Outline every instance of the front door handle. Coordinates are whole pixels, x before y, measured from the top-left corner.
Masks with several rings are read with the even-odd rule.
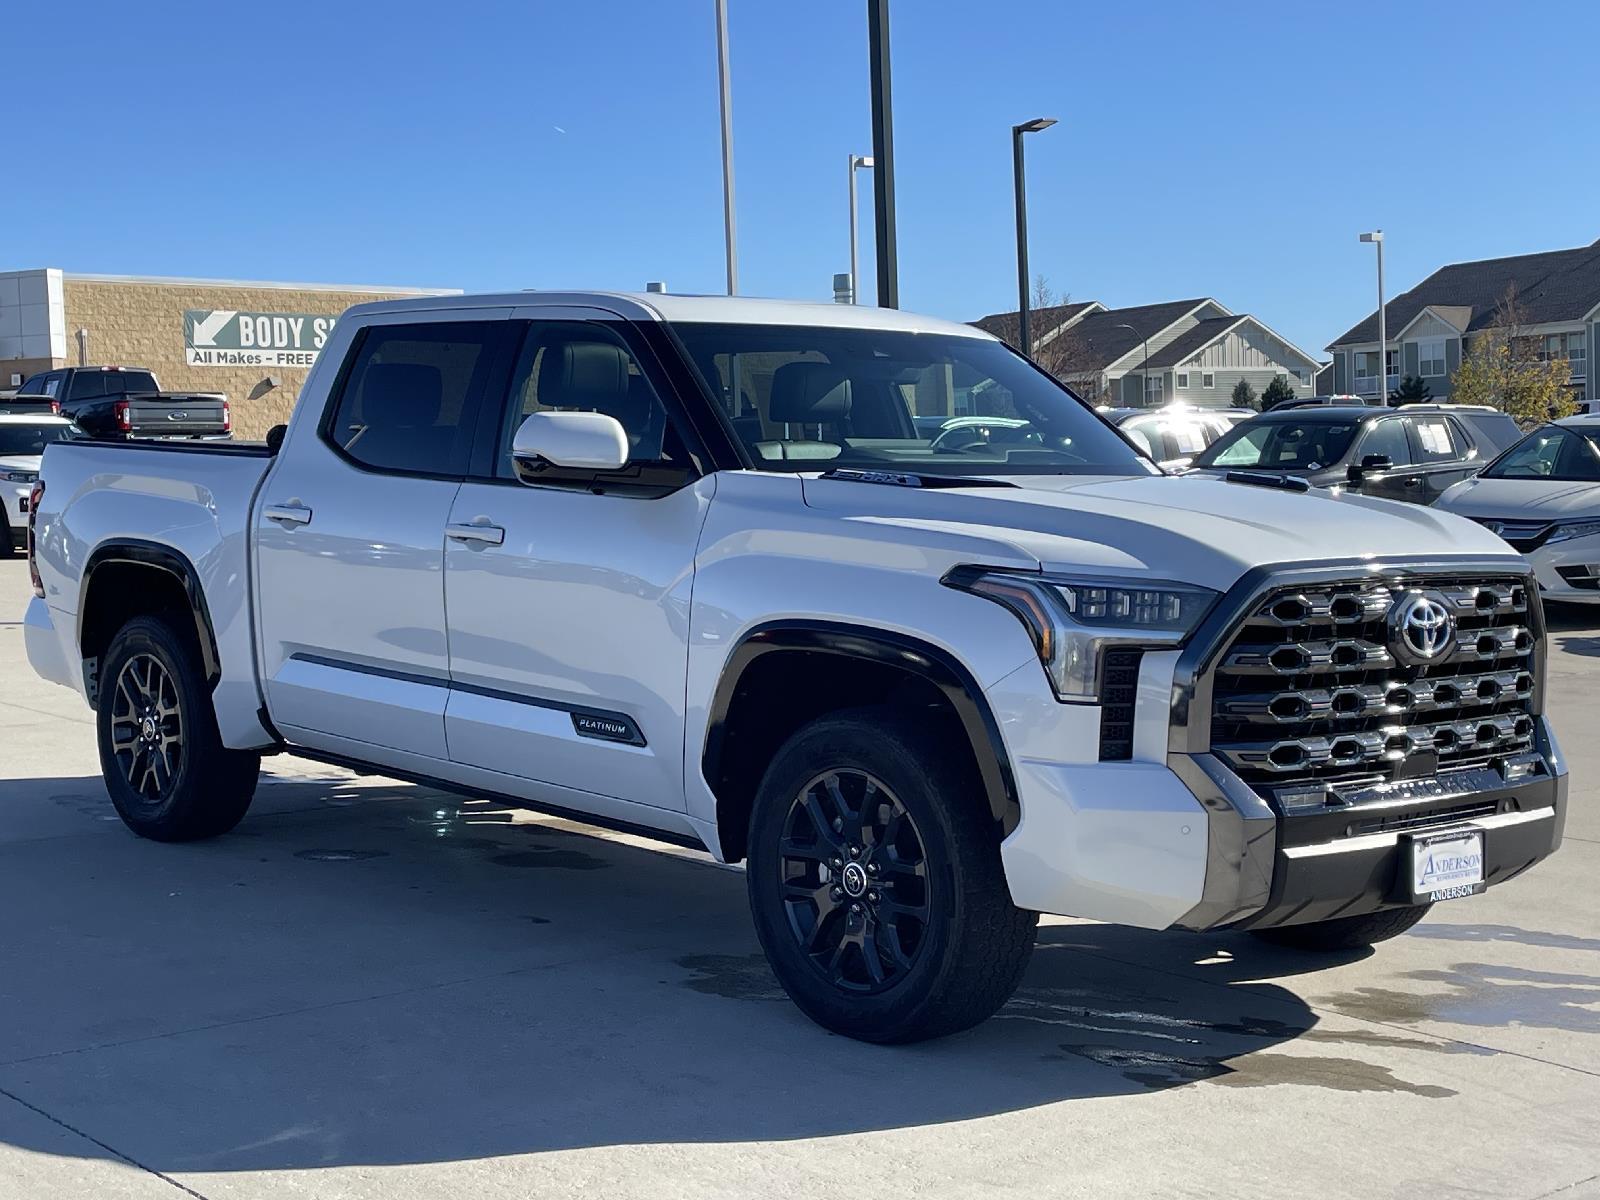
[[[450,524],[446,527],[446,537],[460,542],[499,545],[504,544],[505,528],[491,524],[483,519],[482,523]]]
[[[1419,475],[1405,478],[1404,483],[1406,487],[1416,487],[1421,485],[1422,479]]]
[[[313,510],[296,500],[283,504],[266,505],[262,513],[266,519],[288,526],[304,526],[312,520]]]

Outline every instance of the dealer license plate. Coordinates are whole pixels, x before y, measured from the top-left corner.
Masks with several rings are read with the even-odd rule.
[[[1480,829],[1460,829],[1436,835],[1413,837],[1411,841],[1412,897],[1416,903],[1436,902],[1481,893],[1486,887],[1484,872],[1484,832]]]

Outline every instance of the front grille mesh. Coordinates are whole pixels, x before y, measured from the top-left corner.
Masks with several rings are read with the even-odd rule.
[[[1211,746],[1246,780],[1271,786],[1348,779],[1393,779],[1420,756],[1436,755],[1440,768],[1479,764],[1532,748],[1535,642],[1525,581],[1518,578],[1431,578],[1417,581],[1357,581],[1273,592],[1257,604],[1219,659],[1213,680]],[[1386,621],[1392,606],[1411,589],[1434,592],[1455,615],[1457,632],[1450,653],[1424,667],[1405,664],[1391,652]]]

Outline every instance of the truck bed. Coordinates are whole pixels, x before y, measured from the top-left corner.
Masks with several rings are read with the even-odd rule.
[[[215,693],[223,741],[232,746],[258,745],[271,740],[254,716],[261,705],[255,670],[250,610],[248,532],[255,496],[273,459],[265,444],[222,442],[120,442],[59,442],[46,449],[41,471],[45,489],[36,519],[37,561],[49,618],[64,664],[77,661],[78,610],[83,574],[105,558],[153,553],[175,555],[188,564],[203,593],[221,670]],[[64,678],[57,681],[84,691],[82,678]]]

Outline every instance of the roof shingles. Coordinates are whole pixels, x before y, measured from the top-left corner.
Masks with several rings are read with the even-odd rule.
[[[1465,332],[1474,332],[1494,324],[1497,307],[1513,286],[1525,320],[1531,324],[1579,320],[1600,304],[1600,240],[1588,247],[1447,265],[1386,305],[1386,322],[1391,338],[1412,321],[1425,307],[1431,307],[1455,323],[1458,316],[1466,320]],[[1329,348],[1377,341],[1377,311],[1330,343]]]

